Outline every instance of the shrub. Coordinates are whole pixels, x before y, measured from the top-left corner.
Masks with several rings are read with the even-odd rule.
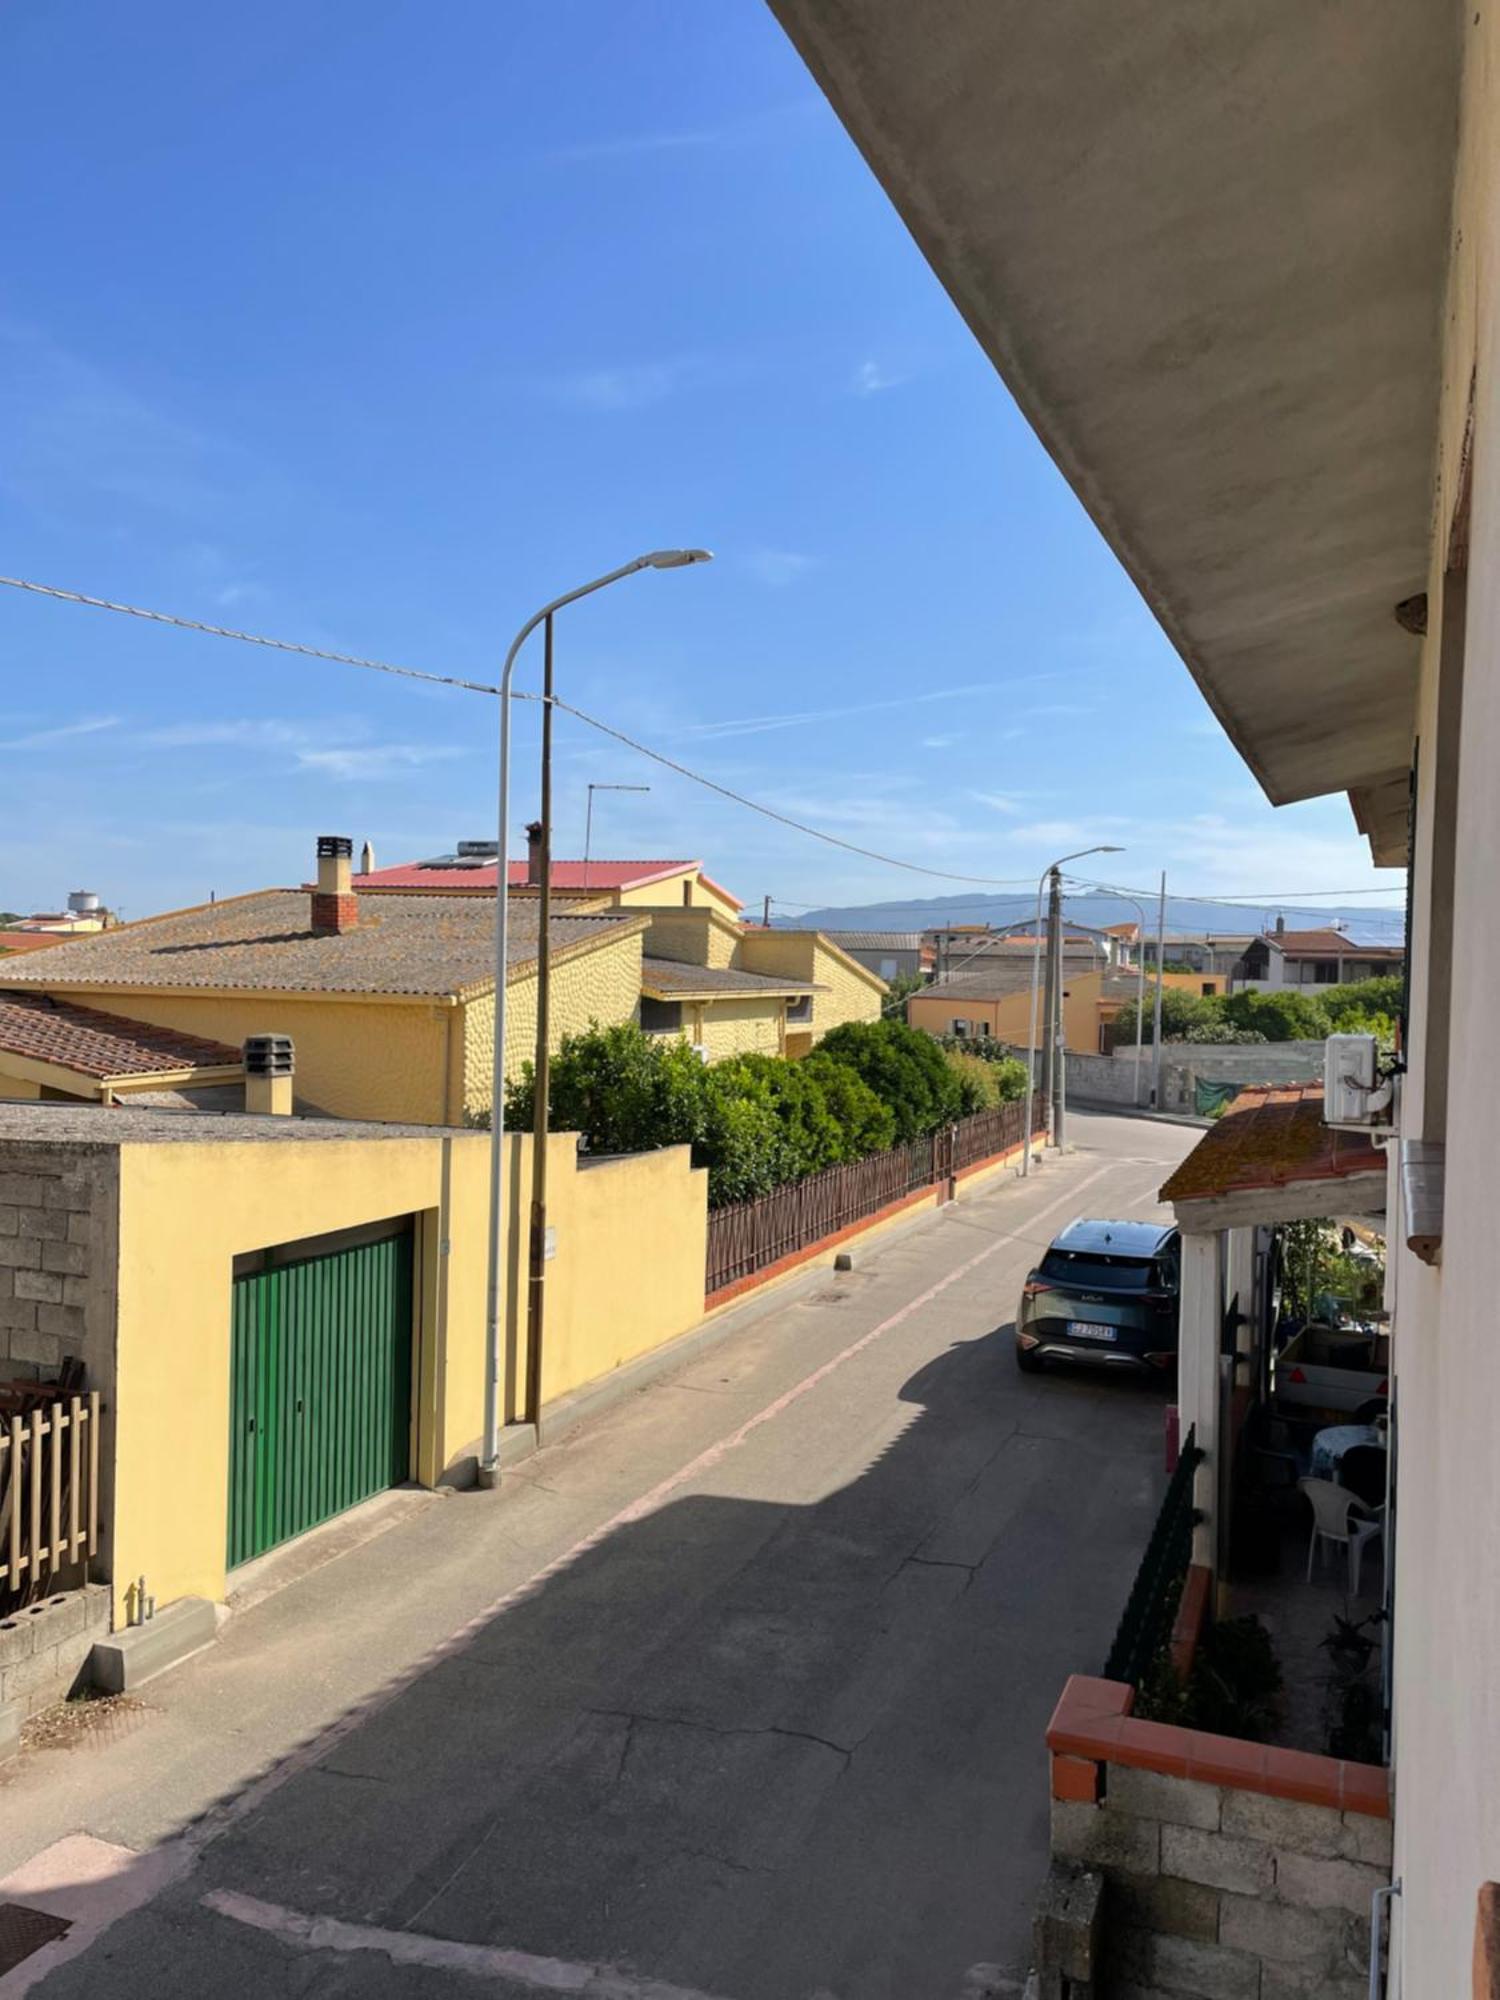
[[[958,1084],[961,1114],[965,1116],[993,1108],[1000,1102],[999,1086],[995,1074],[995,1066],[976,1055],[960,1050],[949,1050],[946,1054],[947,1063]]]
[[[1222,997],[1194,994],[1180,988],[1164,987],[1162,993],[1162,1042],[1183,1040],[1190,1030],[1215,1027],[1222,1023]],[[1111,1028],[1114,1046],[1133,1044],[1136,1038],[1137,1004],[1133,1000],[1122,1005]],[[1154,997],[1148,992],[1144,1005],[1142,1040],[1148,1045],[1152,1043],[1154,1030]]]
[[[1222,997],[1219,1003],[1222,1019],[1234,1027],[1257,1030],[1270,1042],[1323,1039],[1329,1031],[1329,1017],[1321,1000],[1294,989],[1246,990]]]
[[[1402,979],[1398,973],[1324,989],[1320,998],[1333,1032],[1378,1032],[1367,1024],[1378,1019],[1388,1026],[1400,1015],[1402,996]]]
[[[898,1020],[873,1022],[847,1022],[834,1029],[818,1044],[822,1053],[851,1069],[890,1110],[895,1118],[897,1140],[906,1142],[959,1115],[960,1089],[936,1040]]]
[[[830,1111],[841,1132],[843,1149],[838,1156],[843,1161],[856,1160],[889,1148],[895,1141],[896,1125],[894,1114],[852,1068],[829,1056],[818,1046],[797,1065],[804,1074],[818,1081]]]

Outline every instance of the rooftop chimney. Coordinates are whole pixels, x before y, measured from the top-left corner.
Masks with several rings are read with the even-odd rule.
[[[1275,935],[1279,938],[1285,934],[1286,927],[1284,914],[1278,913],[1275,925]]]
[[[528,869],[527,878],[528,886],[540,887],[542,878],[542,867],[541,860],[543,827],[540,821],[533,821],[525,828],[528,844]]]
[[[375,857],[372,843],[367,839],[363,844],[359,871],[361,875],[369,875],[374,872],[375,864]]]
[[[248,1114],[289,1115],[293,1108],[294,1047],[290,1037],[277,1034],[263,1034],[247,1038],[243,1046],[245,1073],[245,1109]]]
[[[311,900],[311,928],[315,936],[339,935],[354,928],[358,921],[357,899],[351,888],[352,839],[342,836],[319,836],[317,844],[318,876]]]

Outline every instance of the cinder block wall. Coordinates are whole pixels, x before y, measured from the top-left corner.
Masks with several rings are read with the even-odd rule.
[[[1392,1827],[1387,1819],[1108,1764],[1100,1803],[1053,1798],[1052,1853],[1100,1872],[1106,1881],[1104,1970],[1100,2000],[1177,2000],[1177,1996],[1234,2000],[1367,2000],[1371,1894],[1390,1879]]]

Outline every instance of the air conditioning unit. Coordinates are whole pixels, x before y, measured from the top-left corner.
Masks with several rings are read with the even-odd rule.
[[[1331,1127],[1371,1132],[1392,1130],[1393,1079],[1379,1075],[1379,1047],[1374,1036],[1363,1034],[1333,1034],[1325,1042],[1324,1093],[1324,1123]]]

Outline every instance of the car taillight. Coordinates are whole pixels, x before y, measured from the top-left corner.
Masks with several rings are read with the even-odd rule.
[[[1023,1286],[1022,1298],[1035,1298],[1043,1295],[1050,1289],[1046,1282],[1029,1277]]]

